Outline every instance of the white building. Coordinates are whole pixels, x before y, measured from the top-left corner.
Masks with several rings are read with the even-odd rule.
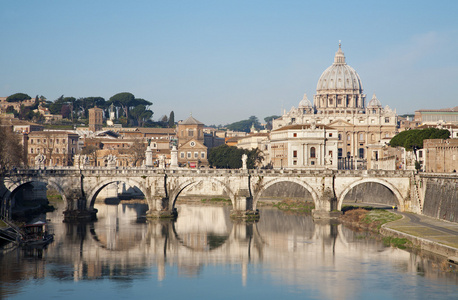
[[[337,155],[338,133],[336,129],[323,125],[318,125],[312,124],[310,125],[290,125],[282,127],[272,131],[270,135],[269,155],[273,168],[315,169],[337,169]]]
[[[340,45],[335,55],[334,63],[324,71],[318,80],[316,93],[313,106],[305,94],[297,109],[293,107],[289,112],[285,112],[281,117],[273,121],[273,132],[286,126],[297,125],[309,125],[314,124],[318,127],[325,125],[338,130],[337,157],[365,159],[371,155],[367,149],[381,146],[388,142],[397,132],[397,118],[396,111],[390,109],[387,105],[385,109],[374,94],[366,108],[365,102],[366,96],[363,92],[362,82],[356,71],[345,62],[345,57]],[[288,156],[288,161],[292,160]]]

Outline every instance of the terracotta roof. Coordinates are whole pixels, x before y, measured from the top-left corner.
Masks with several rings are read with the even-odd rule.
[[[186,119],[186,120],[181,122],[181,123],[178,124],[182,125],[204,125],[203,123],[199,121],[192,117],[192,114],[191,116]]]

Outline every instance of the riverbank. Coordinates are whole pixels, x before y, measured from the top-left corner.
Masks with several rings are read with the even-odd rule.
[[[365,230],[380,234],[385,244],[403,249],[407,249],[427,251],[445,257],[454,264],[458,264],[458,224],[439,220],[430,217],[408,213],[401,213],[396,211],[390,212],[382,209],[360,208],[347,210],[341,217],[340,221],[347,226],[361,230]]]

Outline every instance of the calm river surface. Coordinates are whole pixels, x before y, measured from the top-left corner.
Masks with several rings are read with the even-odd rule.
[[[146,205],[138,204],[101,205],[95,207],[99,210],[97,222],[86,224],[68,224],[62,222],[62,208],[47,215],[55,235],[55,240],[42,253],[14,250],[0,255],[0,298],[17,299],[161,299],[458,299],[458,276],[446,262],[436,257],[413,254],[402,250],[386,247],[374,239],[340,225],[314,221],[311,217],[290,215],[274,209],[262,209],[260,222],[252,224],[234,223],[229,219],[229,207],[178,205],[179,216],[176,222],[143,220],[136,217],[146,214]]]

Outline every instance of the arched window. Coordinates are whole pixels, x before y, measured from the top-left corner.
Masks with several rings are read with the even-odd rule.
[[[311,147],[310,150],[310,156],[311,158],[315,158],[316,156],[316,151],[315,147]]]

